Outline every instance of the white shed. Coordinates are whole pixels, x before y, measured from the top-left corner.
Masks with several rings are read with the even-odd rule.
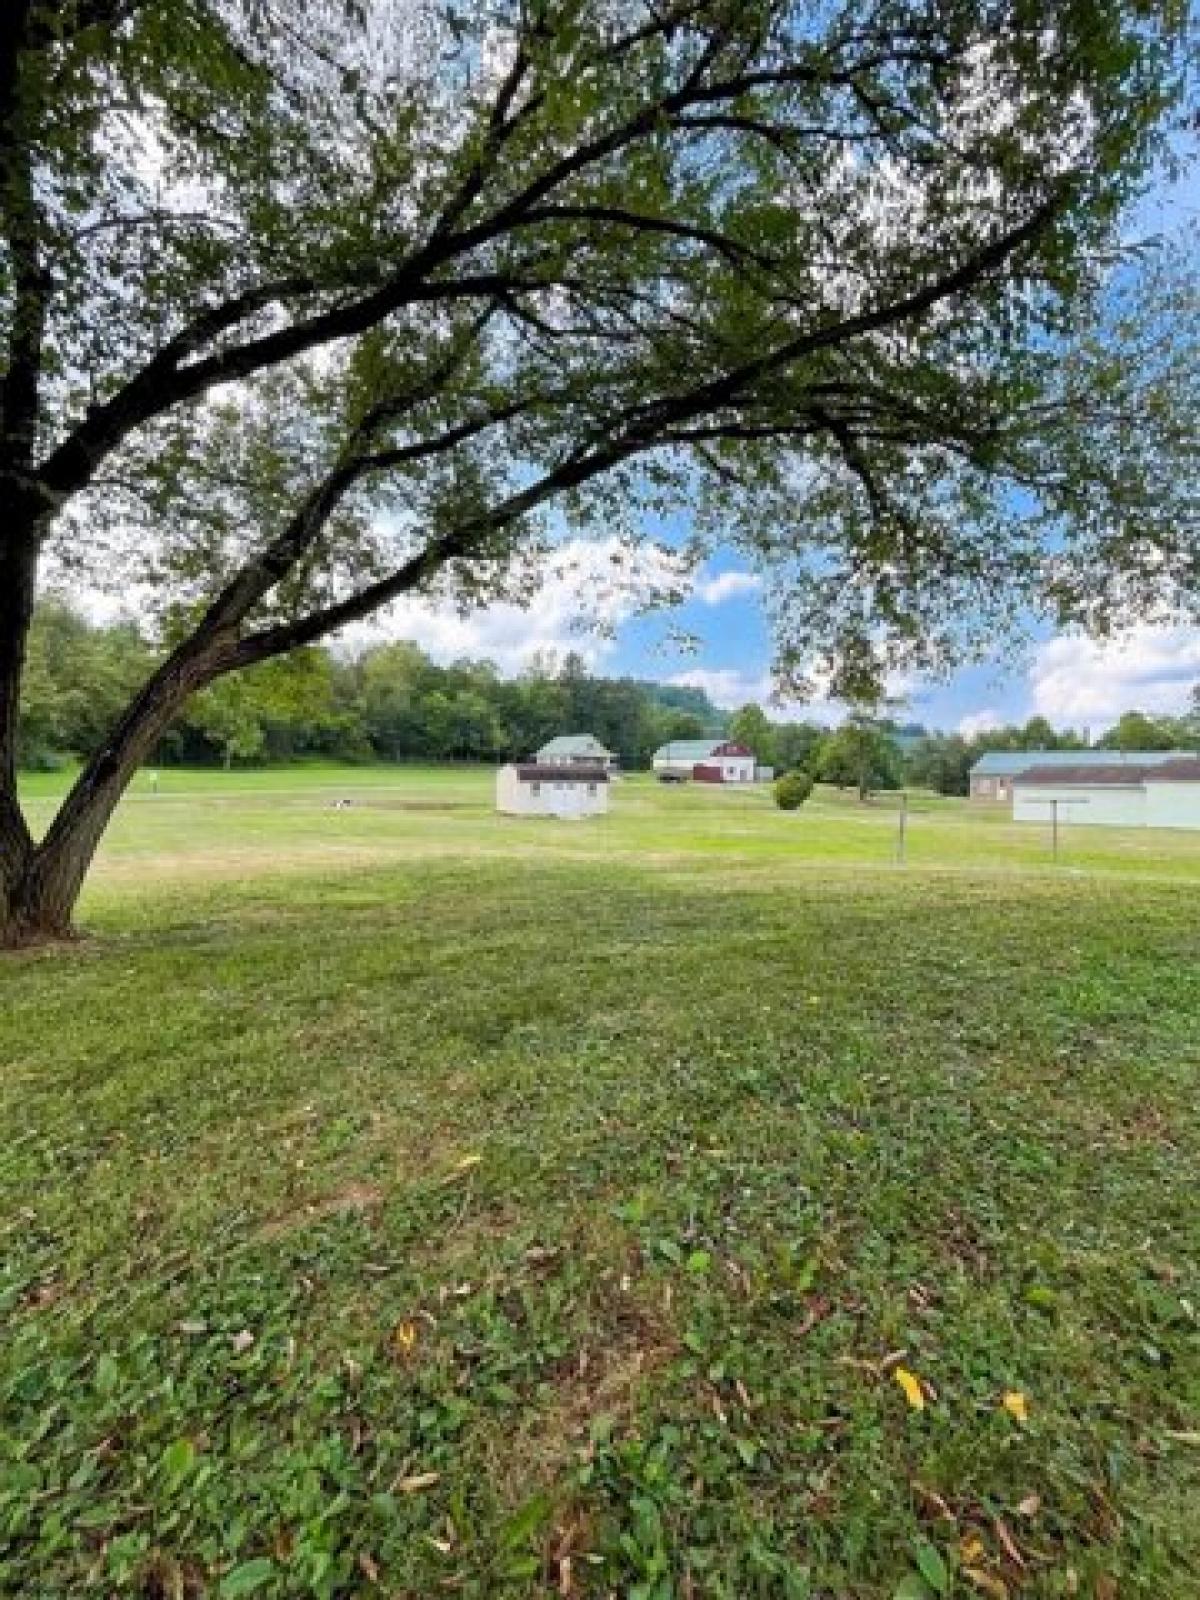
[[[1068,825],[1200,829],[1200,757],[1182,757],[1152,765],[1125,764],[1033,767],[1012,778],[1014,822],[1049,821],[1056,808],[1061,821]]]
[[[579,818],[606,813],[608,809],[609,773],[604,767],[562,766],[533,762],[509,764],[499,769],[496,779],[496,806],[498,811],[518,815],[546,815],[567,818]]]

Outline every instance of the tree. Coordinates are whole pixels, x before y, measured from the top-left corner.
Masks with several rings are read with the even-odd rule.
[[[1022,747],[1029,750],[1052,750],[1058,747],[1058,738],[1053,725],[1043,716],[1038,715],[1028,719],[1021,733]]]
[[[1181,720],[1181,730],[1185,745],[1194,749],[1200,749],[1200,683],[1192,687],[1187,710]]]
[[[785,770],[811,770],[816,752],[827,733],[826,729],[815,723],[800,722],[782,724],[775,727],[775,752],[777,764]]]
[[[29,634],[27,664],[22,690],[19,758],[25,766],[56,764],[63,756],[82,757],[92,750],[152,666],[154,656],[135,626],[124,622],[98,628],[61,599],[51,595],[40,608]]]
[[[923,737],[907,755],[904,763],[908,782],[916,787],[929,789],[944,795],[966,796],[969,792],[969,771],[978,755],[960,736],[935,735]]]
[[[898,788],[900,784],[901,764],[899,748],[867,713],[857,713],[839,729],[824,740],[816,755],[816,774],[819,780],[844,788],[856,788],[860,801],[866,801],[873,790]]]
[[[409,593],[528,596],[548,557],[547,516],[640,535],[639,514],[691,506],[699,536],[718,527],[780,573],[779,656],[789,682],[814,660],[840,690],[874,687],[887,666],[947,659],[972,613],[983,630],[1020,595],[1087,624],[1157,597],[1195,570],[1190,534],[1194,404],[1176,397],[1196,373],[1177,291],[1135,317],[1106,281],[1125,208],[1157,158],[1186,60],[1184,9],[1168,0],[1100,0],[1074,7],[888,0],[814,8],[793,0],[405,0],[7,0],[0,22],[0,500],[0,942],[64,934],[95,848],[134,771],[193,696],[225,676],[312,643]],[[169,647],[100,740],[44,837],[35,844],[15,794],[19,698],[39,573],[50,560],[148,586]]]
[[[190,715],[203,734],[216,746],[226,769],[230,768],[235,760],[252,760],[263,752],[265,741],[261,720],[246,674],[222,679],[197,695],[192,704]]]
[[[1179,741],[1179,728],[1170,718],[1153,718],[1138,710],[1123,712],[1116,724],[1108,730],[1099,742],[1102,748],[1126,751],[1155,751],[1173,749]]]
[[[730,719],[728,727],[729,738],[744,745],[754,753],[760,765],[773,766],[778,760],[775,731],[763,710],[756,704],[747,704],[734,713]]]

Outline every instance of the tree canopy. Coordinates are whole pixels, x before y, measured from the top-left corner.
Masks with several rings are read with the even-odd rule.
[[[563,520],[642,537],[646,514],[689,506],[698,536],[740,541],[771,574],[781,673],[797,682],[814,667],[850,691],[876,686],[888,665],[946,662],[977,629],[1029,603],[1092,627],[1195,595],[1194,288],[1169,266],[1120,266],[1123,216],[1162,153],[1184,82],[1184,15],[1174,0],[1096,0],[1048,9],[1016,0],[801,5],[795,0],[295,0],[10,0],[0,24],[0,340],[0,479],[7,516],[0,554],[0,877],[9,917],[61,923],[128,775],[190,696],[226,674],[308,644],[414,590],[457,599],[528,594]],[[89,580],[135,584],[172,648],[105,737],[39,850],[32,843],[12,787],[20,682],[39,568],[46,559]]]

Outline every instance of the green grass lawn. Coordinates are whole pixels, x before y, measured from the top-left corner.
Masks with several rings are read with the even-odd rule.
[[[895,864],[895,801],[865,807],[831,794],[784,816],[766,794],[622,782],[608,819],[574,824],[495,817],[486,772],[319,768],[142,778],[117,819],[81,914],[90,936],[72,948],[4,958],[0,984],[0,1593],[27,1596],[632,1596],[879,1600],[1006,1595],[1187,1600],[1200,1594],[1200,836],[1069,828],[1056,866],[1045,829],[932,798],[914,803],[906,866]],[[44,820],[62,777],[31,779],[30,809]]]

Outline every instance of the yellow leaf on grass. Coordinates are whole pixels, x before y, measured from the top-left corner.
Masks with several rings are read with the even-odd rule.
[[[979,1561],[985,1554],[985,1547],[983,1542],[976,1533],[971,1533],[963,1538],[960,1543],[960,1555],[962,1562],[966,1565],[971,1565]]]
[[[397,1350],[404,1354],[410,1353],[416,1345],[418,1334],[417,1324],[408,1318],[399,1322],[392,1331],[392,1341]]]
[[[441,1180],[442,1184],[450,1184],[482,1163],[483,1157],[480,1153],[471,1153],[459,1159]]]
[[[990,1597],[994,1600],[1008,1600],[1009,1590],[1003,1580],[977,1568],[971,1567],[963,1567],[962,1572],[979,1592]]]
[[[1002,1403],[1004,1409],[1017,1421],[1023,1424],[1028,1420],[1028,1407],[1025,1395],[1019,1391],[1006,1391],[1003,1396]]]
[[[925,1393],[920,1379],[905,1367],[899,1365],[893,1369],[893,1377],[902,1389],[909,1404],[914,1410],[923,1410],[926,1404]]]

